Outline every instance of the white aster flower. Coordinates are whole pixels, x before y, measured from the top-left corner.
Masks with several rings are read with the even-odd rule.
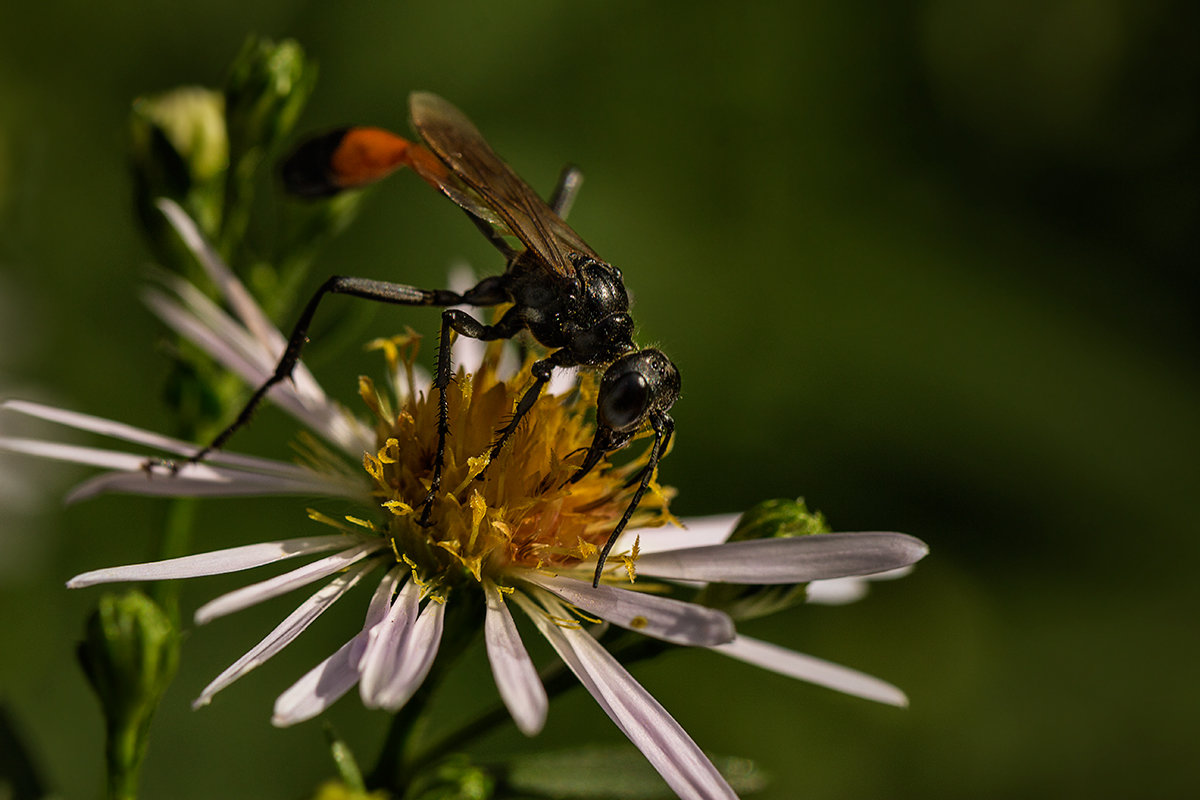
[[[491,465],[479,458],[531,379],[527,370],[506,374],[500,344],[463,343],[457,363],[469,366],[447,390],[452,434],[448,439],[441,495],[435,499],[430,528],[416,523],[427,490],[436,435],[437,399],[395,342],[382,343],[392,370],[389,392],[362,378],[359,390],[374,418],[364,422],[328,398],[304,367],[269,395],[277,404],[362,467],[321,459],[308,467],[221,450],[200,464],[183,464],[177,474],[146,463],[149,456],[187,456],[195,445],[110,421],[27,402],[8,401],[4,409],[135,444],[137,452],[67,445],[43,440],[0,438],[0,449],[92,465],[106,470],[71,492],[75,501],[102,492],[181,496],[313,495],[343,498],[363,505],[362,519],[331,520],[312,511],[309,516],[338,528],[333,533],[259,543],[165,561],[96,570],[71,579],[71,588],[109,582],[188,578],[246,570],[290,559],[307,558],[305,565],[218,597],[195,612],[200,625],[301,587],[322,584],[294,612],[206,687],[194,704],[199,706],[287,646],[336,601],[374,572],[382,575],[367,606],[363,628],[277,698],[272,722],[283,727],[314,717],[356,686],[365,706],[396,711],[412,697],[427,676],[454,619],[479,620],[499,694],[520,730],[531,736],[543,728],[548,699],[509,610],[520,607],[611,719],[682,798],[730,798],[734,792],[683,729],[589,632],[586,624],[599,620],[674,644],[707,648],[765,668],[885,703],[905,704],[901,690],[861,673],[737,634],[724,612],[664,596],[654,590],[683,583],[794,584],[869,575],[908,566],[926,555],[924,543],[900,533],[845,533],[725,543],[735,519],[718,517],[671,525],[666,493],[654,484],[633,518],[600,587],[590,585],[595,555],[630,498],[629,480],[645,461],[595,471],[572,485],[570,457],[590,443],[594,386],[585,378],[560,394],[546,393]],[[148,293],[148,303],[168,324],[253,385],[264,382],[273,369],[285,340],[203,241],[186,215],[169,204],[163,208],[220,289],[236,320],[180,279]]]

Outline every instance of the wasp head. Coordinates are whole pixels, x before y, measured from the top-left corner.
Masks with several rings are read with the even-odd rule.
[[[679,396],[681,383],[679,372],[670,359],[657,349],[648,348],[627,353],[611,363],[606,370],[600,384],[597,402],[597,430],[580,469],[572,478],[572,482],[582,479],[607,453],[625,446],[647,421],[664,417]]]

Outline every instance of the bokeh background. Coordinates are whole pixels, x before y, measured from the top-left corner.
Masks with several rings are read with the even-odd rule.
[[[679,488],[680,516],[740,510],[763,498],[804,496],[841,530],[901,529],[928,540],[933,553],[908,579],[881,585],[854,607],[801,609],[750,625],[751,633],[888,678],[910,692],[910,710],[877,707],[702,653],[678,652],[634,671],[706,749],[752,757],[775,778],[767,798],[1190,796],[1200,782],[1197,760],[1197,448],[1200,444],[1196,253],[1200,247],[1200,14],[1187,0],[928,0],[882,3],[328,3],[215,1],[203,4],[46,2],[9,5],[0,39],[0,390],[169,431],[172,423],[160,398],[170,362],[157,345],[160,329],[135,298],[150,257],[133,216],[125,128],[132,98],[183,84],[218,85],[247,33],[297,38],[322,67],[301,131],[358,121],[405,129],[405,94],[424,87],[454,100],[533,185],[548,190],[562,162],[581,164],[587,179],[571,221],[597,250],[626,271],[643,339],[668,349],[685,374],[676,447],[661,474]],[[0,697],[49,783],[65,797],[95,797],[102,781],[101,719],[71,653],[95,594],[62,589],[75,572],[143,558],[163,513],[153,501],[107,498],[63,510],[56,497],[77,473],[6,459],[0,463]],[[145,797],[299,798],[331,770],[318,722],[279,732],[268,725],[273,696],[347,637],[362,609],[346,602],[279,657],[194,713],[190,699],[295,604],[290,596],[188,635],[181,670],[160,711],[144,780]],[[413,180],[393,180],[370,199],[352,230],[324,251],[310,283],[336,271],[437,286],[456,258],[490,271],[500,265],[458,211]],[[309,530],[294,501],[223,501],[202,507],[198,546],[216,547]],[[545,734],[530,742],[506,728],[479,745],[479,756],[622,737],[582,691],[556,702]],[[325,384],[351,399],[354,376],[377,368],[374,356],[317,346],[310,361]],[[369,764],[387,720],[346,700],[329,717]],[[495,696],[482,657],[466,659],[443,706],[448,720]],[[389,309],[373,316],[364,337],[411,326],[433,335],[435,313]],[[266,412],[238,447],[273,453],[290,428],[280,413]],[[216,579],[186,587],[188,609],[234,584]]]

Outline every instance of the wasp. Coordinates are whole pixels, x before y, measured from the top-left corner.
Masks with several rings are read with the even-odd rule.
[[[582,479],[608,454],[623,447],[648,424],[655,437],[631,501],[599,554],[592,585],[598,585],[609,552],[643,497],[674,433],[674,423],[668,412],[679,396],[681,383],[676,365],[658,349],[636,347],[629,299],[620,269],[602,260],[564,220],[582,180],[575,168],[565,168],[549,201],[544,200],[497,155],[472,122],[452,104],[431,92],[414,92],[409,97],[410,120],[422,143],[416,143],[378,127],[346,127],[305,140],[282,165],[285,190],[303,197],[324,197],[368,185],[405,166],[458,205],[507,261],[504,273],[485,278],[465,292],[421,288],[392,282],[337,275],[325,281],[302,310],[272,376],[254,392],[233,422],[188,461],[199,462],[245,424],[272,386],[292,376],[320,300],[331,294],[342,294],[390,304],[443,307],[434,387],[439,393],[438,440],[429,492],[424,499],[420,524],[429,525],[432,502],[440,489],[449,419],[445,390],[451,379],[450,332],[484,341],[507,339],[527,330],[549,353],[532,365],[533,384],[522,394],[508,423],[499,430],[488,455],[494,457],[536,402],[557,367],[603,370],[597,397],[595,435],[570,483]],[[447,307],[467,304],[482,307],[512,304],[494,324],[485,324],[464,311]]]

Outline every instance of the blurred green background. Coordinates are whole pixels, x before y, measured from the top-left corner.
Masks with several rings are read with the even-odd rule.
[[[297,38],[322,67],[301,131],[360,121],[405,130],[407,92],[430,88],[461,106],[532,185],[547,191],[563,162],[579,163],[587,178],[571,219],[584,238],[627,273],[643,341],[661,344],[683,370],[677,445],[661,475],[681,491],[674,510],[682,516],[740,510],[763,498],[803,495],[841,530],[899,529],[925,538],[933,552],[909,579],[881,585],[854,607],[801,609],[748,626],[750,633],[890,679],[910,692],[909,711],[873,706],[702,653],[679,652],[634,671],[704,748],[753,757],[775,778],[767,798],[1190,796],[1200,782],[1197,764],[1197,447],[1200,443],[1196,252],[1200,243],[1200,16],[1194,3],[1121,0],[751,4],[716,3],[216,3],[193,5],[144,2],[9,4],[0,36],[0,391],[171,431],[160,393],[170,362],[156,345],[161,329],[135,298],[150,258],[133,215],[124,126],[133,97],[189,83],[217,86],[247,33]],[[66,797],[95,797],[101,783],[101,719],[71,653],[96,594],[62,588],[75,572],[143,559],[162,512],[153,501],[110,497],[63,510],[56,497],[77,472],[6,460],[0,535],[0,694],[47,780]],[[274,696],[346,638],[362,618],[359,602],[344,603],[287,651],[195,713],[188,706],[201,687],[296,605],[290,596],[189,634],[180,673],[160,710],[144,778],[145,797],[298,798],[331,771],[319,723],[276,732],[268,722]],[[323,252],[310,284],[335,271],[439,286],[451,261],[466,258],[483,273],[501,266],[459,212],[414,179],[392,180],[371,198],[353,229]],[[201,508],[198,548],[311,531],[295,501],[218,501]],[[621,737],[589,698],[577,691],[553,705],[547,732],[532,742],[505,728],[475,751],[482,756]],[[310,361],[325,386],[351,400],[355,375],[377,369],[377,357],[317,346]],[[387,720],[347,699],[328,716],[369,764]],[[480,653],[459,669],[444,711],[452,719],[495,695]],[[238,449],[277,453],[291,424],[267,411]],[[435,312],[381,310],[361,338],[411,325],[432,336]],[[185,587],[187,609],[238,583],[214,579]],[[275,196],[262,206],[268,231]]]

